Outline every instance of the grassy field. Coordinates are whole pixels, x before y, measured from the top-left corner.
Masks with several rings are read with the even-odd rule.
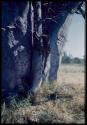
[[[53,84],[49,85],[43,85],[40,90],[37,94],[36,99],[35,98],[36,105],[31,106],[30,100],[29,96],[27,99],[17,102],[16,102],[14,98],[12,101],[12,103],[10,108],[6,108],[5,104],[4,103],[2,107],[1,118],[1,122],[4,123],[29,123],[30,121],[40,123],[48,122],[51,123],[85,123],[85,118],[84,114],[85,108],[85,74],[84,67],[81,65],[61,65],[59,73],[59,76],[58,81]]]

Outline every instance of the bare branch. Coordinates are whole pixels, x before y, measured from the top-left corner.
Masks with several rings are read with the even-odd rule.
[[[77,9],[78,10],[79,10],[84,19],[85,17],[85,12],[81,7],[83,6],[84,2],[82,1],[79,5]]]
[[[85,11],[80,7],[78,8],[80,12],[84,19],[85,17]]]
[[[81,14],[80,11],[76,11],[75,13],[77,14]]]

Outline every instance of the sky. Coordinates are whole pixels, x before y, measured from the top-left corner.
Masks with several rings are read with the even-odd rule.
[[[80,15],[78,14],[74,14],[72,19],[72,23],[70,25],[68,32],[67,40],[68,40],[64,48],[64,50],[68,53],[66,54],[70,54],[74,57],[76,57],[83,58],[83,57],[85,54],[85,22],[84,18]]]

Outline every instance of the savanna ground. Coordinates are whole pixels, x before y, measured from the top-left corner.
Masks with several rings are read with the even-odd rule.
[[[28,123],[31,121],[35,121],[38,123],[60,123],[85,123],[85,113],[84,115],[85,109],[85,70],[83,65],[78,65],[75,64],[71,65],[61,65],[60,69],[59,74],[58,82],[56,82],[53,84],[48,85],[44,84],[41,88],[39,92],[37,94],[35,101],[35,105],[31,105],[30,100],[30,95],[28,98],[18,102],[13,98],[10,108],[6,108],[5,103],[2,105],[1,118],[1,123]]]

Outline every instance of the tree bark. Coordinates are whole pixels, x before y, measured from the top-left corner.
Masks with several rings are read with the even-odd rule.
[[[25,6],[22,9],[21,15],[19,12],[21,7],[21,3],[19,6],[19,8],[14,1],[12,5],[14,5],[11,11],[9,11],[10,6],[11,7],[9,2],[7,3],[3,3],[4,7],[5,6],[2,11],[3,16],[2,21],[3,21],[2,26],[6,30],[2,31],[2,65],[2,83],[3,95],[8,95],[11,91],[11,94],[14,93],[24,92],[25,80],[24,80],[27,73],[29,76],[30,62],[30,49],[29,32],[27,35],[27,31],[28,19],[27,17],[29,12],[29,3],[30,2],[22,4]],[[6,15],[5,17],[6,13],[9,17],[9,19]],[[14,14],[15,12],[15,16],[13,16]],[[8,96],[4,96],[5,98]],[[7,19],[7,23],[6,21]],[[15,88],[16,86],[16,90]]]
[[[39,25],[38,23],[40,19],[42,19],[41,3],[42,2],[37,2],[36,4],[36,8],[34,9],[37,9],[33,11],[35,11],[37,16],[35,17],[37,18],[34,18],[37,23],[36,25],[35,34],[37,35],[38,39],[39,40],[34,39],[35,35],[33,36],[34,42],[33,49],[34,47],[33,51],[32,60],[32,86],[31,90],[34,92],[37,92],[39,89],[41,85],[43,77],[42,70],[43,72],[43,56],[42,51],[39,50],[43,43],[42,42],[41,36],[42,34],[42,24]]]
[[[44,3],[40,1],[36,1],[38,2],[22,2],[18,4],[15,2],[3,2],[2,7],[2,89],[5,89],[7,92],[5,96],[6,98],[7,93],[11,91],[16,91],[21,93],[21,95],[26,93],[26,92],[30,90],[35,93],[39,90],[43,82],[49,83],[53,83],[58,78],[58,74],[61,60],[61,54],[65,45],[67,38],[68,28],[71,22],[72,14],[76,12],[78,7],[78,2],[58,3],[52,2]],[[80,10],[83,15],[84,17],[84,13]],[[16,85],[16,89],[12,89],[15,87]]]
[[[52,25],[54,26],[51,28],[50,34],[49,32],[50,44],[50,48],[51,48],[50,52],[47,62],[46,70],[48,66],[46,81],[48,82],[46,83],[54,83],[52,82],[57,81],[58,77],[59,68],[61,61],[61,59],[63,48],[66,42],[68,30],[69,27],[67,26],[69,26],[71,22],[71,18],[70,14],[66,13],[63,14],[65,14],[63,17],[61,13],[60,15],[60,20],[58,16],[56,20],[58,23],[56,24],[53,23]]]

